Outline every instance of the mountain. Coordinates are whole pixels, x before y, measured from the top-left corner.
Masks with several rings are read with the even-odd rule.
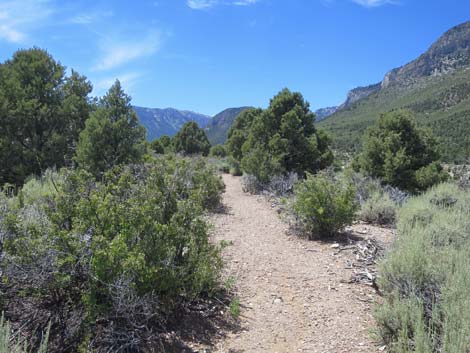
[[[358,87],[348,92],[346,101],[338,107],[337,111],[349,107],[356,102],[371,95],[372,94],[377,92],[380,91],[381,87],[381,83],[377,83],[368,86],[362,87]]]
[[[338,110],[338,107],[336,106],[334,107],[328,107],[319,109],[314,112],[315,114],[315,120],[316,122],[320,121],[333,114]]]
[[[223,111],[214,116],[207,124],[206,129],[206,133],[212,145],[219,144],[223,144],[226,140],[228,131],[233,123],[236,117],[244,110],[250,107],[240,107],[238,108],[230,108]]]
[[[136,112],[141,124],[147,128],[147,139],[150,141],[163,135],[167,135],[172,136],[177,133],[185,123],[189,121],[196,121],[200,127],[204,128],[210,119],[210,116],[205,115],[189,111],[173,109],[173,108],[160,109],[156,108],[147,108],[134,106],[133,107]]]
[[[367,127],[371,125],[379,118],[381,113],[402,108],[413,110],[420,125],[430,128],[441,141],[444,158],[449,161],[463,161],[470,157],[470,22],[466,22],[451,29],[445,33],[423,54],[411,62],[388,72],[380,83],[365,87],[360,87],[349,92],[347,100],[334,114],[319,122],[319,126],[330,132],[334,140],[335,147],[341,150],[353,151],[358,149],[362,135]]]

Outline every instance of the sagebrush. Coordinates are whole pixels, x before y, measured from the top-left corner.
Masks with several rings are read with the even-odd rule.
[[[470,304],[468,294],[470,282],[470,200],[470,194],[452,184],[442,184],[431,189],[421,196],[413,198],[399,211],[398,224],[398,237],[395,245],[381,266],[379,286],[385,298],[384,304],[377,308],[375,316],[378,324],[378,335],[389,347],[390,352],[397,353],[425,352],[434,353],[468,352],[470,347]]]

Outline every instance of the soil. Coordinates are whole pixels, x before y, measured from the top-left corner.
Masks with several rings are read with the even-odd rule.
[[[226,211],[212,216],[214,242],[224,241],[231,244],[224,249],[225,277],[235,279],[235,294],[240,300],[240,315],[237,322],[237,329],[220,329],[215,340],[207,347],[191,344],[192,352],[212,352],[227,353],[250,352],[306,352],[331,353],[376,352],[385,350],[371,338],[371,331],[374,327],[372,312],[378,296],[373,286],[361,283],[352,283],[355,255],[350,244],[370,238],[387,245],[394,236],[393,230],[358,224],[350,227],[342,238],[346,242],[338,243],[339,239],[328,241],[311,241],[292,234],[288,224],[280,218],[277,209],[266,197],[249,195],[242,191],[240,178],[224,174],[223,178],[226,185],[223,201]]]

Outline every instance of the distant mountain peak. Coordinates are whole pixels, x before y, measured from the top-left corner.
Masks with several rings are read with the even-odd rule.
[[[352,151],[359,148],[362,133],[379,118],[382,113],[398,109],[409,109],[415,114],[417,123],[431,129],[440,140],[443,159],[450,161],[463,162],[468,158],[470,147],[468,136],[470,136],[470,22],[465,22],[448,30],[430,46],[428,50],[414,60],[387,73],[380,84],[357,88],[349,92],[347,101],[330,117],[320,122],[320,126],[326,129],[333,137],[336,149]]]
[[[321,108],[315,111],[315,119],[317,122],[322,120],[333,114],[338,110],[338,106],[331,106],[333,107],[329,107]]]
[[[402,66],[387,72],[381,82],[367,86],[355,88],[349,91],[345,102],[339,106],[335,112],[351,107],[354,103],[391,86],[409,86],[424,78],[429,77],[444,75],[456,70],[464,68],[470,68],[470,20],[452,28],[444,33],[438,40],[433,43],[427,51],[414,60]]]
[[[135,106],[133,107],[137,114],[142,125],[146,127],[147,131],[147,139],[151,141],[163,135],[173,136],[187,121],[196,121],[200,127],[204,128],[210,119],[210,116],[186,110],[180,110],[172,108],[150,108]]]
[[[381,86],[385,88],[391,85],[408,84],[412,83],[416,80],[428,76],[437,76],[470,66],[470,22],[465,22],[452,28],[446,32],[435,42],[431,46],[428,50],[416,59],[405,65],[394,69],[386,74]]]
[[[228,132],[234,121],[237,116],[243,111],[251,107],[247,107],[228,108],[217,114],[209,121],[206,128],[206,132],[210,141],[212,145],[218,144],[222,144],[226,141]]]

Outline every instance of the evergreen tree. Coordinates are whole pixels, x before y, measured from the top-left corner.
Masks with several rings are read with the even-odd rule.
[[[209,152],[211,146],[206,134],[204,130],[200,128],[196,122],[191,121],[186,123],[174,137],[173,140],[173,145],[176,152],[180,152],[186,154],[201,154],[207,156]]]
[[[272,176],[293,171],[303,176],[306,172],[315,172],[326,167],[332,163],[333,156],[329,146],[329,140],[325,133],[317,130],[314,125],[315,115],[310,111],[308,102],[304,100],[301,94],[284,89],[270,101],[270,106],[265,110],[258,109],[245,111],[237,118],[233,129],[229,132],[228,149],[234,158],[240,160],[244,171],[255,176],[262,182],[268,182]]]
[[[163,152],[161,153],[166,153],[173,152],[173,144],[172,139],[170,136],[166,135],[162,135],[161,137],[155,140],[156,142],[157,140],[163,149]]]
[[[18,50],[11,59],[0,65],[0,186],[6,182],[21,185],[27,176],[34,174],[39,174],[46,169],[53,166],[60,167],[66,164],[72,154],[80,132],[83,128],[91,110],[91,102],[88,96],[92,89],[91,83],[74,71],[69,78],[65,76],[65,67],[56,61],[46,51],[36,48],[26,50]]]
[[[230,128],[228,132],[228,138],[226,144],[228,153],[239,162],[240,162],[243,156],[242,149],[243,145],[247,140],[251,125],[255,118],[262,113],[262,109],[256,108],[248,108],[243,111],[239,114]]]
[[[80,135],[79,142],[75,159],[80,167],[87,170],[97,177],[114,166],[122,164],[135,163],[140,161],[145,151],[145,128],[140,125],[137,116],[130,103],[131,99],[123,90],[119,81],[116,81],[99,103],[98,108],[94,111],[86,122],[86,126]]]
[[[435,183],[444,179],[441,166],[437,162],[439,158],[438,143],[429,131],[418,127],[411,111],[399,110],[383,114],[376,124],[367,130],[363,139],[363,150],[357,159],[356,163],[362,171],[371,176],[381,178],[384,182],[412,192],[423,190]]]
[[[150,147],[153,152],[157,154],[164,154],[165,152],[164,148],[160,140],[159,139],[155,139],[150,143]]]

